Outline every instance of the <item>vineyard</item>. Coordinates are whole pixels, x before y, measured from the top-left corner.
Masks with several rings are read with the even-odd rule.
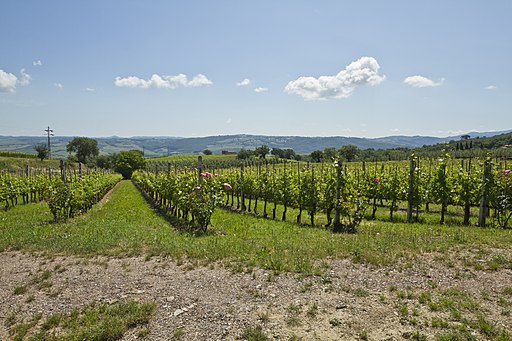
[[[512,267],[510,218],[511,177],[507,161],[484,159],[459,160],[446,157],[434,160],[414,158],[400,162],[311,163],[270,160],[239,161],[189,158],[176,163],[166,160],[134,173],[131,181],[120,181],[120,175],[79,167],[35,169],[30,167],[13,172],[3,171],[0,176],[0,199],[5,209],[0,212],[0,242],[2,270],[1,292],[6,303],[0,307],[0,339],[21,339],[45,332],[46,320],[60,319],[61,324],[44,335],[67,329],[65,313],[77,307],[118,307],[125,299],[154,304],[155,313],[141,327],[127,327],[126,336],[137,328],[151,339],[164,339],[178,330],[188,339],[247,339],[252,330],[284,340],[296,335],[306,339],[362,339],[366,334],[372,338],[417,339],[510,339],[510,271]],[[41,323],[32,322],[41,310]],[[470,228],[475,225],[496,228]]]
[[[61,162],[62,167],[61,171],[56,174],[51,170],[47,172],[43,171],[36,171],[29,175],[29,170],[21,176],[13,175],[6,173],[0,174],[0,202],[4,203],[5,210],[13,207],[21,203],[25,204],[37,202],[42,200],[46,201],[55,221],[62,219],[67,219],[86,212],[96,203],[101,200],[106,193],[122,178],[119,175],[101,171],[82,174],[80,169],[78,173],[67,171]]]
[[[353,232],[362,218],[392,221],[423,222],[426,218],[437,214],[439,224],[474,225],[510,228],[512,209],[512,176],[506,162],[494,162],[489,159],[453,160],[447,154],[444,158],[435,160],[422,160],[413,156],[409,162],[322,164],[260,162],[233,167],[225,161],[192,167],[192,160],[186,160],[187,164],[180,163],[163,165],[153,164],[153,170],[134,174],[134,182],[161,206],[177,217],[193,221],[198,220],[204,230],[214,209],[218,205],[239,211],[250,212],[266,218],[277,219],[315,226],[331,227]]]

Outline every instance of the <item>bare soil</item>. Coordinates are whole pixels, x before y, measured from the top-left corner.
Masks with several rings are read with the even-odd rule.
[[[130,299],[156,303],[156,312],[148,325],[149,333],[143,339],[154,340],[237,340],[250,328],[261,326],[263,333],[271,339],[284,340],[353,340],[358,339],[387,340],[417,339],[420,335],[429,339],[455,329],[465,321],[476,321],[479,315],[491,323],[497,330],[510,331],[512,327],[512,297],[503,292],[506,287],[512,287],[512,269],[478,270],[464,265],[464,258],[473,256],[460,253],[446,259],[446,255],[427,255],[390,267],[373,267],[353,263],[347,260],[322,261],[323,275],[309,277],[287,273],[275,274],[271,271],[254,268],[235,271],[218,263],[200,264],[196,261],[180,261],[159,257],[108,258],[104,257],[85,258],[65,256],[50,256],[12,251],[0,253],[0,340],[9,340],[12,336],[9,331],[13,324],[29,320],[37,314],[48,316],[94,302],[112,303]],[[462,316],[454,315],[453,310],[429,306],[428,302],[419,298],[428,294],[433,302],[439,302],[451,292],[458,297],[452,297]],[[127,332],[122,340],[137,340],[141,335],[139,326]],[[477,339],[493,339],[474,326],[469,331]],[[432,322],[437,318],[446,321],[448,326],[439,326]],[[476,305],[456,303],[462,300],[475,302]],[[16,287],[25,287],[25,292],[15,293]],[[47,278],[43,280],[41,275],[45,273]],[[486,257],[494,256],[491,251]]]

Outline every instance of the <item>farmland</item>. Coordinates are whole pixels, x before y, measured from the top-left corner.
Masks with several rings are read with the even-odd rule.
[[[469,226],[464,226],[464,204],[456,200],[460,167],[481,192],[483,162],[475,160],[470,165],[447,159],[442,162],[421,161],[414,170],[417,179],[430,179],[415,185],[412,222],[407,221],[408,195],[401,190],[396,207],[390,207],[392,198],[385,196],[395,174],[401,176],[398,183],[407,187],[410,163],[368,164],[352,163],[341,166],[348,202],[358,193],[365,207],[363,220],[357,227],[357,233],[336,234],[324,226],[328,221],[325,188],[316,187],[336,180],[336,169],[333,165],[281,164],[263,164],[224,169],[203,169],[201,188],[219,195],[220,207],[215,207],[205,233],[196,233],[197,214],[187,207],[197,195],[198,170],[159,167],[158,171],[135,175],[135,183],[155,184],[155,188],[143,193],[130,181],[121,181],[101,200],[85,213],[55,218],[47,200],[18,197],[18,204],[0,213],[0,243],[2,271],[2,297],[0,339],[46,335],[88,335],[88,331],[72,329],[69,321],[87,313],[79,307],[101,315],[100,321],[108,321],[109,317],[100,314],[109,305],[115,316],[140,316],[119,331],[126,338],[169,339],[256,339],[260,338],[333,340],[340,339],[510,339],[512,296],[512,232],[508,228],[477,227],[479,199],[471,199]],[[441,184],[440,174],[445,174],[450,195],[439,190],[439,197],[420,195],[427,184]],[[190,187],[177,190],[192,196],[182,198],[156,192],[157,188],[171,188],[173,176],[181,176],[179,183]],[[505,163],[493,162],[493,181],[499,179],[506,190]],[[278,183],[279,176],[288,179],[289,201],[269,184]],[[488,225],[500,227],[494,200],[490,195]],[[444,194],[447,198],[444,225],[439,224]],[[80,179],[76,170],[69,170],[66,181]],[[312,200],[319,204],[310,220]],[[232,189],[223,188],[221,183],[229,183]],[[288,214],[282,220],[286,204]],[[60,180],[58,173],[52,181]]]

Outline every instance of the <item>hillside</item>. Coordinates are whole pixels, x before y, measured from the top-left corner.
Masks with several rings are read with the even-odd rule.
[[[226,135],[186,138],[158,136],[154,137],[139,136],[127,138],[119,137],[103,137],[95,138],[98,142],[101,154],[108,154],[131,149],[144,150],[145,156],[152,157],[183,153],[196,153],[209,149],[215,153],[220,153],[224,150],[237,151],[242,148],[253,149],[258,146],[266,145],[272,148],[290,148],[301,154],[308,154],[315,150],[322,150],[329,147],[338,148],[347,144],[352,144],[362,149],[418,148],[427,145],[433,145],[460,140],[461,135],[442,138],[426,136],[392,136],[376,138],[345,137],[341,136],[321,137],[287,136],[273,136],[240,134],[238,135]],[[34,154],[34,145],[47,142],[45,136],[0,136],[0,151],[14,151]],[[56,157],[67,157],[66,144],[74,137],[68,136],[57,136],[52,138],[52,155]],[[489,137],[512,132],[510,129],[509,131],[496,132],[468,133],[467,135],[481,139],[485,136]]]

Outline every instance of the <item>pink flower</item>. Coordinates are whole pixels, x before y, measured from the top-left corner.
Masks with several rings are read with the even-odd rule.
[[[223,183],[224,188],[227,190],[232,190],[232,186],[228,183]]]
[[[215,176],[216,177],[218,177],[220,175],[216,173]]]
[[[509,170],[504,170],[503,172],[505,176],[508,176],[510,174],[511,170],[507,169]]]
[[[374,180],[375,185],[376,184],[380,183],[380,178],[376,177]]]
[[[193,189],[196,191],[200,191],[201,189],[201,187],[199,186],[197,186]]]
[[[206,173],[202,172],[204,173],[200,173],[200,177],[204,177],[203,178],[207,176]]]

